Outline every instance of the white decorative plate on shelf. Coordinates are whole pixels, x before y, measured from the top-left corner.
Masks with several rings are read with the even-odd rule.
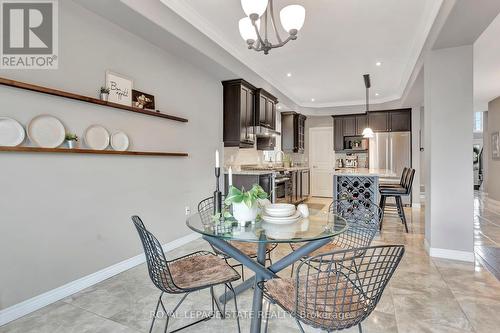
[[[125,151],[128,149],[129,145],[129,139],[127,135],[123,132],[122,131],[118,131],[118,132],[113,133],[111,137],[111,147],[116,151]]]
[[[39,115],[31,120],[27,128],[28,137],[33,143],[40,147],[45,148],[55,148],[59,146],[64,142],[65,138],[65,129],[61,121],[55,117],[48,115]]]
[[[294,223],[300,220],[301,216],[300,212],[296,212],[291,216],[282,217],[278,217],[266,215],[262,215],[262,219],[266,222],[272,224],[289,224]]]
[[[288,217],[293,215],[296,213],[296,209],[294,205],[290,204],[273,204],[265,206],[264,211],[265,209],[265,214],[272,217]]]
[[[105,150],[108,146],[110,141],[110,137],[108,132],[103,126],[97,125],[92,125],[86,129],[84,136],[85,143],[90,149],[97,150]]]
[[[12,147],[20,145],[24,141],[25,137],[25,131],[23,127],[20,123],[13,119],[5,117],[0,117],[0,146],[7,146]]]

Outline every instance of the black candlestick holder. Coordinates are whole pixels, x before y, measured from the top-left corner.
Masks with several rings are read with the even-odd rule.
[[[220,190],[220,181],[219,183],[220,175],[220,167],[216,167],[215,169],[216,183],[216,190],[215,190],[213,195],[214,207],[214,215],[221,213],[222,213],[222,209],[223,205],[222,200],[222,194]]]

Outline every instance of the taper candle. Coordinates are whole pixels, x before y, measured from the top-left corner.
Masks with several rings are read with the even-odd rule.
[[[228,188],[232,186],[233,184],[232,173],[232,169],[233,168],[229,167],[228,174]]]
[[[220,167],[219,160],[219,152],[217,149],[215,153],[216,161],[216,166],[214,167],[218,168]]]

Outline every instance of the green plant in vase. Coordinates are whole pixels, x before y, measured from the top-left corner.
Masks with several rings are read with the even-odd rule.
[[[259,213],[259,200],[263,200],[268,198],[269,196],[263,189],[260,185],[255,184],[248,192],[243,187],[241,190],[233,186],[229,187],[229,191],[225,201],[225,204],[233,207],[233,217],[242,225],[249,221],[255,221]]]
[[[78,136],[74,133],[66,133],[65,137],[66,143],[67,141],[68,148],[72,149],[76,147],[76,142],[78,142]]]

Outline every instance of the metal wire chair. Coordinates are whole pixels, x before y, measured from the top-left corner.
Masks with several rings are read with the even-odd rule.
[[[304,332],[301,322],[307,325],[324,330],[328,332],[346,329],[357,325],[360,333],[362,333],[361,322],[368,317],[378,304],[384,290],[402,258],[404,253],[404,245],[389,245],[360,248],[322,254],[308,259],[298,266],[295,279],[273,279],[259,285],[263,290],[267,299],[276,304],[294,317],[301,331]],[[312,269],[311,261],[319,264],[319,269]]]
[[[203,223],[209,224],[213,223],[212,217],[214,212],[214,201],[212,196],[201,201],[198,205],[198,210],[201,219]],[[229,242],[241,251],[248,255],[250,258],[255,259],[257,256],[257,245],[253,243],[233,241]],[[271,251],[276,248],[277,244],[273,243],[268,246],[266,250],[266,259],[272,266]],[[232,258],[226,254],[222,251],[210,244],[215,253],[223,257],[229,265],[228,260]],[[230,264],[233,268],[240,267],[241,271],[242,280],[245,281],[244,274],[244,269],[243,264],[240,263],[236,264]]]
[[[238,280],[240,276],[233,268],[228,265],[213,253],[206,251],[198,251],[176,259],[169,261],[166,258],[161,245],[154,235],[146,229],[141,219],[137,216],[133,216],[132,220],[137,230],[143,246],[147,262],[149,275],[154,285],[161,291],[149,331],[151,333],[153,329],[160,305],[167,317],[164,332],[167,332],[169,321],[172,316],[190,293],[205,289],[210,289],[212,304],[212,310],[209,316],[206,316],[201,319],[175,330],[178,331],[204,321],[211,319],[215,314],[215,305],[223,320],[225,317],[225,304],[222,312],[214,294],[213,287],[217,285],[224,285],[233,292],[236,312],[238,314],[236,295],[231,282]],[[170,313],[167,311],[162,300],[164,293],[171,294],[185,294]],[[237,314],[238,329],[240,333],[240,327],[239,316]]]
[[[343,200],[336,200],[331,203],[329,207],[329,212],[337,214],[347,220],[348,224],[348,229],[344,232],[332,238],[332,242],[311,253],[310,256],[312,256],[328,252],[365,247],[370,246],[372,241],[379,230],[379,226],[380,222],[383,217],[383,212],[381,208],[368,199],[362,198],[352,198]],[[301,243],[290,243],[290,247],[295,250],[303,244]],[[294,265],[292,265],[291,275],[293,275]]]

